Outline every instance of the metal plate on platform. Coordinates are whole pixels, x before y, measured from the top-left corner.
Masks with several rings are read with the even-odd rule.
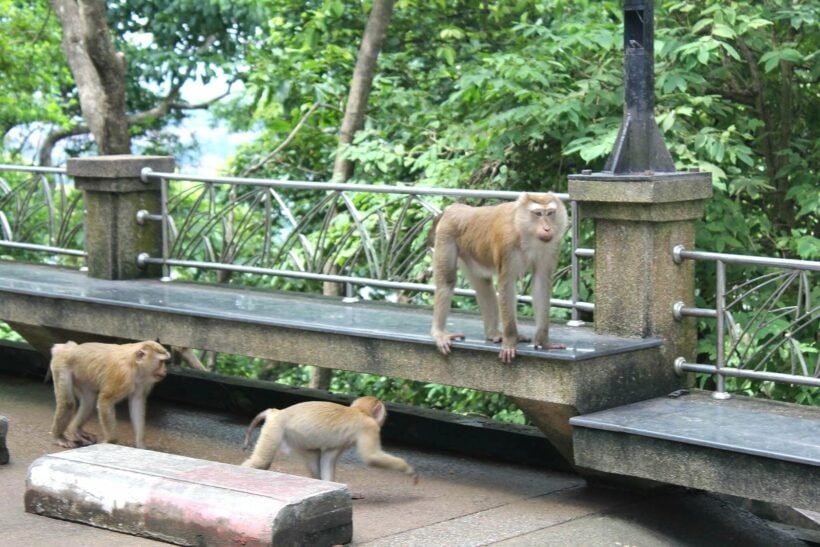
[[[86,302],[121,307],[157,311],[197,317],[221,319],[312,331],[433,345],[429,332],[432,318],[431,310],[417,307],[371,302],[344,303],[338,300],[298,293],[270,291],[256,289],[176,282],[164,283],[154,280],[115,281],[91,278],[80,272],[54,267],[0,261],[0,293],[4,292]],[[660,339],[628,339],[595,334],[590,327],[571,327],[551,325],[551,341],[566,344],[566,350],[543,350],[519,344],[518,354],[558,360],[577,361],[660,346]],[[447,327],[454,332],[463,332],[468,339],[453,344],[458,347],[497,352],[498,345],[484,341],[482,324],[479,315],[452,313]],[[532,334],[533,325],[522,321],[522,333]]]
[[[572,426],[623,433],[703,446],[815,466],[820,466],[820,408],[803,406],[737,396],[727,400],[713,400],[708,392],[693,390],[687,396],[657,398],[573,418],[569,421]]]

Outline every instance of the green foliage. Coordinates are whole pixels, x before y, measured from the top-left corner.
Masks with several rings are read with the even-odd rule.
[[[15,331],[8,326],[5,322],[0,322],[0,339],[5,340],[9,340],[13,341],[22,342],[23,338]]]
[[[497,393],[488,393],[445,385],[403,380],[390,377],[341,371],[334,371],[330,390],[355,395],[374,395],[386,401],[403,403],[450,411],[465,415],[481,416],[521,424],[526,423],[526,419],[521,411],[504,395]]]
[[[72,185],[66,184],[63,178],[49,175],[6,172],[0,174],[0,238],[20,242],[80,250],[84,247],[82,193]],[[42,253],[19,249],[0,247],[0,257],[35,262],[43,259]],[[82,258],[65,255],[49,255],[44,259],[48,263],[79,267],[83,262]]]
[[[3,76],[0,80],[0,135],[4,138],[11,129],[18,125],[42,122],[61,124],[67,120],[63,110],[66,104],[61,94],[62,90],[70,86],[72,81],[60,45],[61,33],[57,18],[52,16],[45,1],[34,1],[0,0],[0,72]],[[10,160],[17,160],[14,154],[20,150],[11,149],[5,152],[11,153]]]

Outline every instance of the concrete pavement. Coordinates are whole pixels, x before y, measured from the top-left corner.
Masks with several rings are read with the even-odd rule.
[[[343,457],[336,478],[365,499],[353,500],[353,545],[382,546],[447,546],[508,545],[512,546],[709,545],[779,546],[806,545],[744,510],[706,494],[679,489],[634,493],[590,487],[576,475],[388,445],[386,449],[408,460],[420,471],[421,479],[416,487],[403,475],[365,468],[352,453]],[[0,545],[53,546],[128,546],[160,544],[154,541],[26,513],[22,507],[27,465],[41,455],[62,450],[50,442],[48,431],[54,403],[50,386],[16,376],[0,375],[0,414],[8,416],[10,423],[7,441],[12,461],[0,468]],[[194,408],[149,400],[146,440],[149,449],[228,463],[239,463],[245,458],[240,448],[246,425],[244,419]],[[302,464],[289,455],[276,460],[273,470],[306,476]],[[128,444],[132,435],[125,408],[118,410],[120,437]],[[96,422],[88,429],[98,431]]]

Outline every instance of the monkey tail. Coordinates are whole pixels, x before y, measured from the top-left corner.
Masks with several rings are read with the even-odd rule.
[[[251,421],[245,435],[243,446],[243,451],[246,451],[249,447],[250,443],[250,439],[252,432],[257,425],[267,419],[268,415],[280,411],[274,408],[270,408],[262,411]]]
[[[62,353],[67,350],[77,346],[76,342],[70,341],[65,342],[67,343],[59,344],[54,344],[51,349],[51,353],[52,357],[56,356]]]
[[[54,344],[51,349],[52,358],[66,351],[67,350],[77,346],[77,344],[73,341],[67,341],[66,343],[60,344]],[[52,376],[52,370],[50,365],[46,371],[46,373],[43,382],[48,383]]]
[[[434,217],[430,231],[428,233],[426,242],[428,249],[433,249],[435,245],[435,235],[437,226],[440,220],[443,213],[440,213]]]

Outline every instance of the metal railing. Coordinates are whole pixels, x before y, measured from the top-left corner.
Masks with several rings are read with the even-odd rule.
[[[726,399],[731,397],[726,388],[726,378],[730,377],[820,387],[820,354],[817,350],[817,334],[820,321],[820,305],[811,302],[812,291],[809,273],[820,271],[820,262],[772,258],[687,250],[678,245],[673,251],[673,258],[678,263],[687,260],[711,261],[716,263],[716,308],[710,309],[688,307],[682,302],[675,303],[673,313],[675,318],[695,317],[716,319],[716,348],[714,365],[687,362],[682,356],[675,360],[674,367],[679,373],[694,372],[715,375],[716,390],[712,393],[715,399]],[[774,268],[779,271],[747,279],[742,283],[727,289],[726,268],[728,264]],[[778,351],[790,361],[792,374],[762,370]],[[782,300],[791,291],[795,298],[795,304],[784,304]],[[800,336],[811,346],[811,350],[801,347]],[[815,363],[811,367],[806,359],[815,353]],[[768,295],[760,296],[760,290],[765,287],[770,290]],[[738,315],[743,315],[747,325],[742,327]],[[749,298],[755,299],[755,306],[743,301]],[[727,292],[735,297],[727,303]],[[737,367],[729,366],[737,362]]]
[[[62,168],[25,166],[0,164],[0,172],[31,173],[31,178],[13,185],[8,183],[5,177],[0,176],[0,247],[38,253],[86,258],[88,253],[76,247],[82,245],[82,193],[67,191],[70,184],[65,178],[66,170]],[[31,240],[46,241],[42,243],[32,243]]]
[[[337,283],[345,284],[349,298],[352,286],[425,293],[434,292],[433,284],[410,281],[413,266],[427,255],[426,234],[433,219],[440,211],[440,204],[421,198],[434,197],[511,200],[519,197],[520,192],[447,189],[397,185],[372,185],[227,177],[198,176],[156,172],[146,168],[142,173],[143,181],[160,181],[162,209],[158,214],[142,210],[137,217],[139,222],[157,221],[162,223],[162,256],[139,255],[138,262],[141,266],[158,265],[163,268],[163,279],[170,280],[171,267],[200,269]],[[243,202],[265,212],[266,220],[254,224],[245,217],[230,219],[233,224],[264,230],[264,247],[253,261],[274,264],[288,263],[293,267],[272,267],[233,263],[236,253],[233,241],[225,242],[220,254],[205,233],[221,224],[213,219],[238,214],[239,206],[231,205],[220,211],[202,204],[207,196],[213,196],[215,185],[226,185],[238,192],[242,189],[253,189],[242,196],[234,196],[233,203]],[[577,249],[579,233],[577,222],[573,222],[571,241],[572,265],[555,274],[570,273],[572,299],[552,299],[553,306],[571,309],[571,324],[580,325],[579,311],[594,311],[594,304],[580,301],[580,282],[578,259],[593,256],[593,249]],[[198,218],[196,209],[189,210],[179,228],[174,218],[184,207],[181,200],[169,200],[169,185],[172,181],[202,184],[199,188],[189,187],[174,195],[187,195],[187,201],[207,211],[210,216]],[[323,194],[311,208],[299,216],[281,193],[283,189],[312,191]],[[343,248],[330,245],[328,234],[339,214],[346,214],[350,221],[350,232],[335,236]],[[389,242],[383,255],[395,249],[408,257],[398,269],[386,262],[391,256],[379,256],[377,242]],[[351,194],[402,196],[397,201],[387,200],[357,205]],[[334,257],[349,254],[344,273],[328,271],[327,264],[337,262]],[[285,237],[275,257],[264,256],[275,237]],[[311,224],[323,227],[311,242],[301,229]],[[272,203],[278,205],[280,226],[276,230],[270,219],[273,215]],[[357,258],[365,270],[374,275],[358,275],[353,272]],[[197,247],[204,251],[210,260],[192,259]],[[474,290],[458,287],[456,295],[474,296]],[[570,206],[573,220],[579,218],[578,205],[571,201]],[[241,240],[244,235],[237,235],[232,227],[230,239]],[[532,297],[520,296],[519,301],[529,303]],[[371,234],[367,226],[376,226],[377,234]],[[568,201],[568,194],[557,194],[563,201]],[[191,244],[192,239],[199,239],[199,244]],[[359,246],[350,243],[359,239]]]

